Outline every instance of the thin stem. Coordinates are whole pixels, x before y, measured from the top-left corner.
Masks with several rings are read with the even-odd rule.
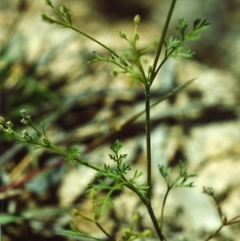
[[[153,224],[156,232],[158,236],[161,241],[167,241],[167,240],[163,234],[161,229],[159,225],[155,215],[154,213],[150,202],[149,201],[146,205],[149,214]]]
[[[111,49],[104,44],[87,34],[80,30],[76,28],[72,25],[71,19],[66,18],[62,12],[61,12],[55,8],[52,4],[48,4],[58,16],[59,18],[63,20],[63,22],[58,21],[54,19],[50,22],[53,23],[53,22],[57,24],[58,24],[63,27],[72,29],[73,30],[84,36],[101,46],[105,49],[109,51],[111,53],[116,57],[119,58],[119,56]]]
[[[140,72],[144,80],[144,83],[147,83],[148,80],[145,74],[142,64],[140,60],[140,57],[139,52],[136,47],[136,40],[134,43],[134,39],[133,41],[128,41],[132,47],[132,50],[133,48],[135,59],[136,57],[135,61],[134,61]]]
[[[167,190],[164,196],[162,204],[162,208],[160,216],[160,226],[162,230],[163,226],[164,212],[165,208],[167,199],[170,192],[170,191],[181,178],[181,176],[177,177],[176,179],[171,185],[167,184]]]
[[[52,6],[53,9],[56,14],[65,22],[70,24],[70,25],[72,24],[68,21],[69,20],[65,18],[64,15],[55,8]]]
[[[147,194],[148,202],[145,202],[146,208],[147,206],[148,211],[156,232],[158,236],[161,241],[166,241],[166,239],[162,233],[162,231],[159,225],[155,215],[152,208],[151,203],[151,187],[152,189],[151,181],[152,177],[151,170],[152,167],[151,162],[151,136],[150,117],[150,86],[151,85],[147,84],[145,86],[145,123],[146,139],[147,159],[147,183],[149,188],[148,189]]]
[[[166,201],[169,193],[171,189],[169,186],[163,200],[161,213],[160,218],[160,224],[161,230],[163,227],[163,220],[165,207]]]
[[[155,79],[155,77],[163,65],[168,59],[171,54],[176,50],[174,48],[173,50],[168,53],[169,54],[165,53],[165,57],[164,58],[159,65],[155,71],[154,77]]]
[[[109,240],[115,241],[116,240],[112,238],[110,234],[108,234],[106,230],[96,221],[95,223],[98,228],[109,238]]]
[[[158,62],[162,49],[164,42],[165,37],[167,32],[171,17],[177,0],[172,0],[170,8],[168,12],[168,13],[163,29],[162,33],[160,37],[159,43],[158,44],[157,53],[156,53],[153,65],[153,70],[151,74],[150,79],[151,83],[152,83],[156,75],[159,70],[158,68],[157,71],[155,71],[157,67]]]
[[[237,215],[237,216],[228,221],[227,223],[232,224],[234,221],[235,220],[237,219],[240,218],[240,215]],[[237,221],[238,223],[240,220]],[[236,221],[235,221],[235,222],[236,222]]]
[[[103,170],[93,165],[91,165],[91,164],[76,157],[73,159],[75,160],[79,163],[96,171],[100,173],[104,172],[103,171]],[[68,157],[68,153],[64,151],[63,151],[57,147],[51,144],[49,147],[45,147],[48,148],[54,151],[67,158]]]
[[[118,55],[111,49],[99,41],[87,34],[80,30],[76,28],[71,24],[67,23],[63,23],[56,20],[54,20],[54,24],[55,23],[62,26],[62,27],[71,29],[80,34],[96,43],[101,46],[105,49],[109,51],[111,53],[116,57],[119,58],[119,55]]]
[[[116,57],[119,58],[119,57],[113,50],[109,48],[105,45],[94,38],[87,34],[72,26],[68,26],[68,28],[70,28],[75,31],[88,38],[94,42],[101,46],[110,52]]]
[[[206,239],[204,240],[207,241],[213,238],[224,226],[225,225],[221,225],[215,232]]]
[[[151,171],[152,166],[151,161],[151,138],[150,115],[150,85],[146,84],[145,87],[145,123],[146,141],[147,160],[147,185],[149,186],[147,194],[149,201],[151,200],[151,189],[152,185],[151,184],[151,180],[152,176]]]

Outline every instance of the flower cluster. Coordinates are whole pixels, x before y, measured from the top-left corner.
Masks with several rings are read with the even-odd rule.
[[[8,134],[12,135],[14,133],[13,126],[12,122],[10,121],[5,121],[5,120],[1,115],[0,118],[0,131],[4,133],[4,134]]]

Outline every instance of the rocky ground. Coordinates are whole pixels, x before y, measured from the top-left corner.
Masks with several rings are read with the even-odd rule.
[[[189,173],[198,173],[194,180],[195,188],[187,189],[174,189],[170,194],[166,207],[165,233],[169,240],[178,241],[204,241],[220,224],[217,208],[212,199],[203,192],[203,187],[212,187],[225,216],[230,220],[240,214],[240,147],[240,110],[239,106],[240,80],[240,47],[239,18],[240,0],[198,1],[181,0],[177,4],[169,34],[176,34],[174,28],[180,16],[191,20],[198,17],[206,19],[211,23],[211,27],[204,33],[201,39],[189,45],[196,53],[193,59],[169,60],[162,70],[152,88],[153,101],[189,79],[196,78],[191,85],[174,97],[159,104],[152,109],[153,190],[153,205],[155,212],[159,214],[166,186],[158,170],[159,163],[173,167],[173,176],[177,174],[178,161],[186,161]],[[1,1],[0,5],[1,43],[0,68],[2,92],[1,114],[21,130],[19,110],[26,109],[31,113],[34,123],[46,119],[48,136],[56,144],[60,146],[80,145],[84,159],[102,167],[104,163],[111,165],[108,155],[110,153],[109,146],[114,140],[119,139],[124,143],[123,152],[128,154],[128,160],[132,165],[133,170],[137,169],[145,172],[145,146],[143,118],[139,118],[136,122],[119,132],[115,127],[127,120],[144,108],[144,93],[141,85],[124,76],[112,77],[111,72],[113,67],[103,63],[86,64],[95,51],[100,54],[107,54],[98,46],[69,30],[45,23],[40,18],[41,12],[52,12],[42,1]],[[105,238],[98,229],[79,217],[70,217],[69,210],[74,207],[79,209],[85,215],[91,216],[92,201],[85,193],[88,184],[95,181],[96,173],[81,166],[71,166],[57,155],[43,150],[34,151],[23,145],[16,144],[16,140],[1,137],[1,192],[2,240],[75,240],[70,238],[54,235],[61,228],[67,228],[71,219],[80,230],[88,232],[99,238]],[[118,31],[123,30],[131,37],[134,29],[132,19],[135,14],[141,14],[142,21],[139,27],[140,45],[144,45],[158,38],[170,1],[149,0],[147,4],[134,0],[128,2],[99,0],[80,1],[72,0],[67,2],[73,14],[73,21],[77,26],[119,52],[128,47],[126,42],[118,36]],[[142,216],[138,229],[151,228],[151,223],[144,208],[130,190],[124,190],[113,195],[114,207],[105,218],[101,220],[108,232],[118,237],[121,229],[129,226],[128,221],[136,211]],[[213,241],[239,241],[240,223],[225,228]],[[57,5],[66,2],[57,0],[52,2]],[[147,61],[151,61],[153,56],[149,56]]]

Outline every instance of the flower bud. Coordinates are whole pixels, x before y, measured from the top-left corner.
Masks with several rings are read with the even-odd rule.
[[[116,70],[112,70],[111,74],[114,76],[118,76],[118,73],[120,73]]]
[[[50,142],[45,136],[42,136],[41,139],[46,146],[50,146],[51,143]]]
[[[9,128],[7,129],[3,129],[3,132],[10,135],[13,134],[13,130]]]
[[[149,238],[152,236],[152,231],[148,229],[146,229],[146,231],[145,229],[143,233],[144,237]]]
[[[137,25],[139,24],[141,19],[139,15],[136,15],[134,18],[134,24]]]
[[[203,192],[210,196],[214,196],[214,192],[213,188],[209,187],[205,188],[204,186],[203,188]]]
[[[94,212],[93,217],[94,222],[95,221],[99,220],[100,216],[100,214],[96,212]]]
[[[79,214],[79,210],[77,209],[71,209],[70,212],[72,216],[78,216]]]
[[[22,137],[24,138],[28,133],[26,132],[28,131],[24,129],[22,132]]]
[[[8,128],[12,128],[13,126],[12,122],[11,121],[7,121],[6,124]]]
[[[135,223],[139,220],[139,214],[137,213],[133,215],[135,216],[132,217],[132,222]]]
[[[48,15],[44,13],[41,15],[43,20],[47,22],[52,24],[53,22],[54,24],[56,20],[52,17],[48,16]]]
[[[153,70],[153,68],[154,67],[150,66],[148,68],[148,73],[151,74]]]
[[[26,125],[27,123],[28,125],[28,119],[27,121],[24,117],[20,122]]]
[[[45,0],[46,5],[53,7],[52,2],[49,0]]]
[[[130,235],[131,234],[131,230],[128,228],[123,231],[125,235]]]
[[[221,218],[222,224],[226,224],[227,222],[227,217],[223,215]]]
[[[21,114],[24,119],[29,120],[31,119],[30,115],[28,114],[26,110],[25,111],[24,109],[20,111]]]
[[[136,34],[134,36],[134,41],[137,42],[135,41],[139,40],[139,36],[140,35]]]
[[[69,9],[64,5],[63,4],[60,8],[60,10],[66,17],[69,22],[71,22],[71,13]]]
[[[124,31],[119,31],[119,34],[121,38],[126,38],[126,35]]]
[[[67,13],[68,11],[67,7],[65,5],[61,5],[60,10],[62,13]]]
[[[5,120],[4,119],[1,115],[0,117],[0,123],[4,123]]]

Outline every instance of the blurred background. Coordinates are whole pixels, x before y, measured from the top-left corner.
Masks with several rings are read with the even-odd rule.
[[[175,190],[170,197],[166,212],[166,233],[171,241],[175,235],[180,240],[203,240],[218,227],[220,221],[212,200],[202,193],[202,186],[212,186],[226,216],[230,219],[240,214],[240,147],[240,123],[239,119],[240,87],[240,33],[239,29],[240,15],[240,0],[213,0],[209,1],[189,0],[182,0],[177,3],[168,35],[178,36],[175,29],[179,18],[187,18],[191,29],[191,22],[197,18],[205,19],[211,24],[209,29],[205,31],[200,39],[187,45],[196,53],[193,59],[170,59],[159,74],[152,88],[152,98],[156,99],[188,80],[196,78],[193,84],[172,99],[163,102],[152,109],[152,143],[154,166],[153,174],[154,182],[154,201],[155,209],[159,208],[165,189],[164,183],[157,170],[158,163],[176,167],[180,160],[186,161],[190,172],[196,172],[198,176],[195,181],[196,188],[189,190]],[[124,153],[128,153],[128,161],[132,163],[134,168],[144,171],[145,152],[144,123],[142,118],[118,133],[114,128],[130,118],[144,108],[144,92],[140,83],[135,83],[127,76],[120,75],[114,78],[111,73],[114,67],[103,63],[87,63],[93,56],[93,51],[104,56],[108,55],[101,47],[72,31],[42,22],[41,13],[52,13],[42,0],[1,0],[0,8],[0,115],[13,123],[15,129],[20,132],[25,128],[21,123],[20,109],[27,110],[35,124],[39,125],[40,121],[46,120],[47,135],[55,144],[64,148],[76,144],[81,148],[83,158],[101,167],[108,162],[109,146],[114,140],[119,139],[124,143]],[[34,146],[18,145],[16,139],[1,134],[0,165],[1,194],[1,236],[3,241],[26,240],[77,240],[73,238],[56,235],[59,230],[69,228],[69,221],[73,220],[79,229],[104,239],[101,232],[82,219],[70,216],[70,208],[77,208],[86,215],[91,216],[91,199],[84,193],[89,183],[95,182],[96,173],[83,167],[70,165],[60,156],[46,150],[34,150]],[[125,41],[119,37],[118,31],[124,30],[129,38],[134,34],[133,17],[138,13],[141,17],[139,46],[144,46],[158,39],[170,4],[167,0],[129,1],[105,0],[52,0],[54,6],[67,5],[72,11],[74,25],[120,53],[129,47]],[[114,208],[102,221],[113,236],[118,237],[120,228],[128,226],[127,220],[137,209],[142,218],[138,228],[142,230],[151,226],[144,210],[138,207],[138,200],[127,190],[114,194]],[[226,228],[213,240],[228,240],[237,241],[240,233],[239,224]],[[146,59],[147,64],[151,63],[153,55]]]

